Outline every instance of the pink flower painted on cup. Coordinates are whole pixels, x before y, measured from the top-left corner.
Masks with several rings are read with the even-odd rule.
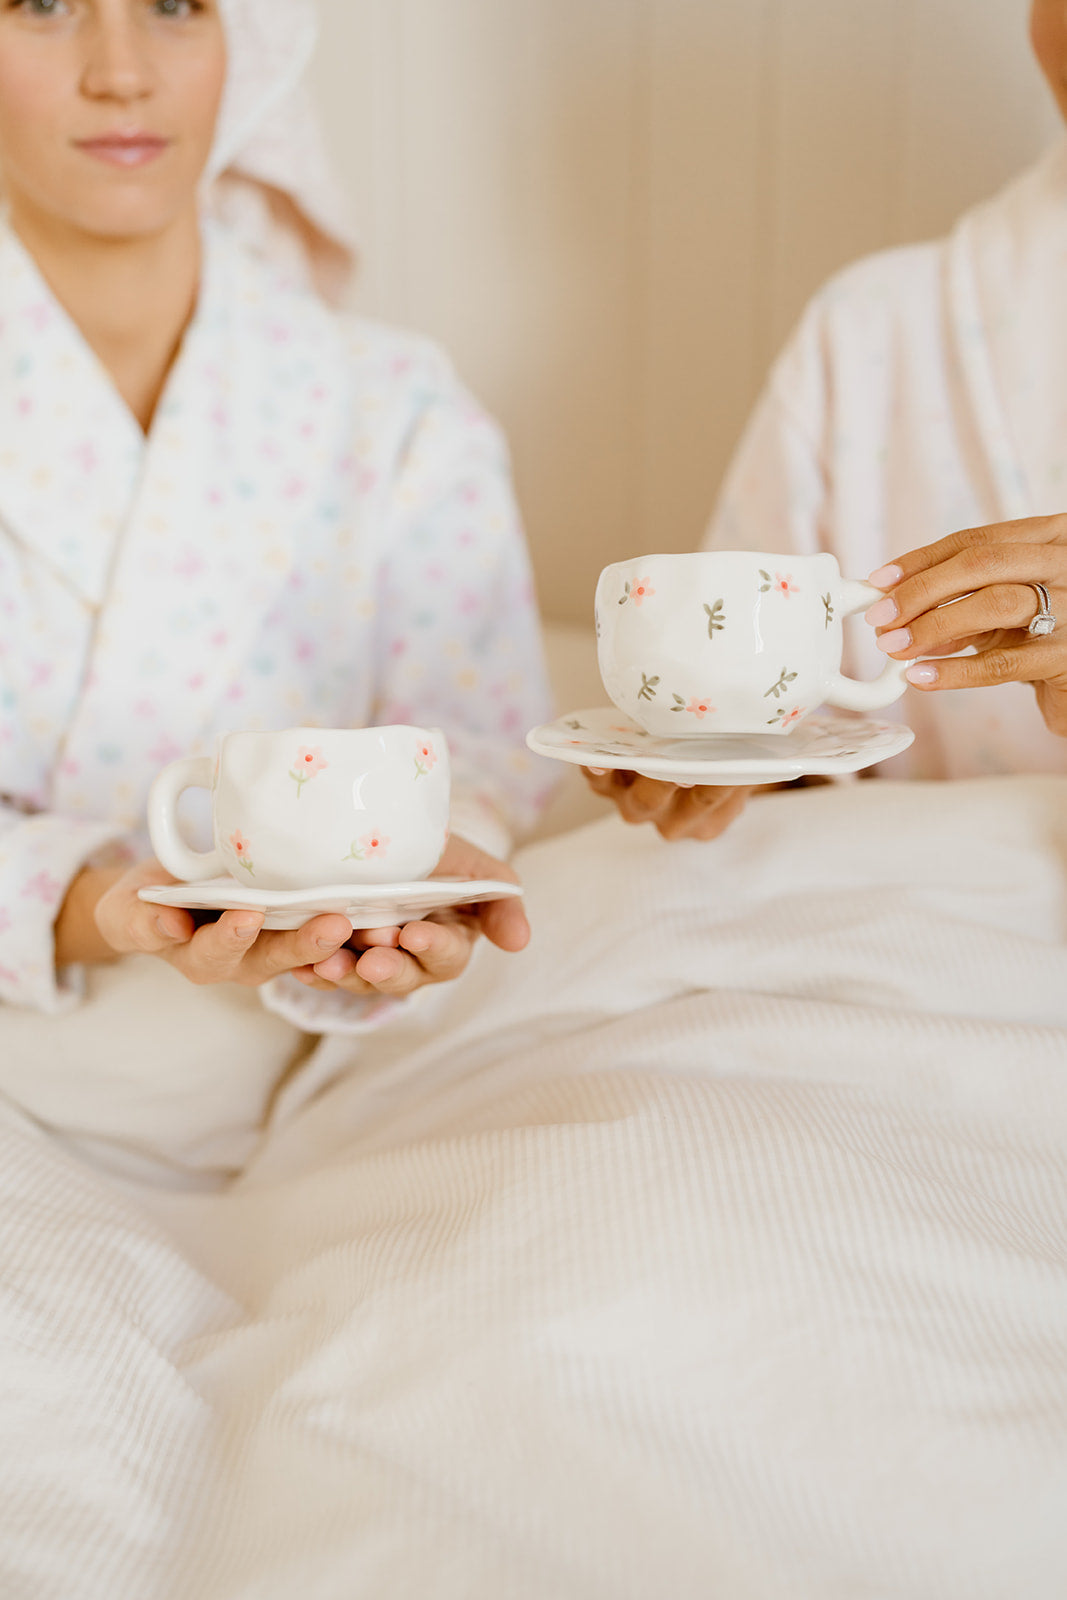
[[[299,799],[304,785],[329,766],[323,756],[321,747],[299,747],[294,765],[289,774],[297,784],[297,798]]]
[[[684,709],[699,720],[703,720],[705,716],[715,714],[716,708],[706,699],[693,698]]]
[[[438,758],[431,741],[422,741],[417,746],[415,759],[416,779],[428,775],[436,764]]]
[[[773,591],[787,598],[791,595],[799,592],[799,586],[795,585],[791,574],[782,574],[776,572],[774,578]]]
[[[789,728],[801,719],[805,714],[805,707],[795,706],[787,711],[782,707],[778,708],[773,718],[768,721],[768,726],[776,728]]]
[[[251,846],[249,840],[245,838],[239,829],[235,829],[228,841],[240,866],[248,872],[250,876],[255,876],[254,868],[251,856]]]
[[[618,604],[623,605],[631,601],[639,608],[645,599],[650,598],[656,593],[648,577],[643,577],[635,580],[632,584],[628,581],[625,585],[625,592]]]
[[[357,841],[353,841],[349,854],[342,859],[361,861],[382,858],[387,854],[391,839],[379,832],[373,832],[363,836]]]

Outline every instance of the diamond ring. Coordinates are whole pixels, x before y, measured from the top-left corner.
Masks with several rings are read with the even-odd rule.
[[[1029,625],[1028,633],[1035,637],[1045,636],[1053,633],[1057,625],[1057,620],[1052,612],[1049,592],[1043,584],[1034,582],[1030,586],[1036,591],[1040,603],[1039,610]]]

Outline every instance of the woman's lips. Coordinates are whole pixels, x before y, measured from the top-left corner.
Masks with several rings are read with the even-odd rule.
[[[127,134],[104,135],[94,139],[76,141],[77,147],[87,154],[110,165],[128,169],[147,165],[159,157],[167,148],[169,141],[160,137],[140,132]]]

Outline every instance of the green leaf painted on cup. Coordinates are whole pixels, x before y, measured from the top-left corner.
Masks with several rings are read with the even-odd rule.
[[[779,680],[766,691],[763,697],[768,698],[774,696],[777,700],[785,691],[789,684],[795,681],[798,675],[796,671],[790,672],[787,668],[783,668]]]
[[[704,610],[707,617],[708,637],[713,641],[715,632],[723,630],[727,624],[724,612],[724,601],[720,598],[711,605],[704,603]]]

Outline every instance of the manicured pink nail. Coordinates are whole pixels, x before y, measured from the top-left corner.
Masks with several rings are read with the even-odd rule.
[[[879,637],[877,641],[878,649],[887,654],[892,654],[905,649],[911,643],[912,637],[909,629],[903,628],[894,630]]]
[[[608,769],[602,769],[591,767],[587,769],[592,776],[603,776],[607,774]]]
[[[895,600],[889,596],[873,604],[865,613],[865,619],[871,626],[880,627],[887,625],[896,619],[899,613],[899,609]]]
[[[928,662],[919,662],[909,667],[905,675],[908,681],[917,685],[928,685],[937,681],[939,676],[938,668]]]
[[[890,564],[882,567],[870,575],[868,582],[874,587],[881,589],[888,589],[900,582],[903,576],[903,570],[896,564]]]

